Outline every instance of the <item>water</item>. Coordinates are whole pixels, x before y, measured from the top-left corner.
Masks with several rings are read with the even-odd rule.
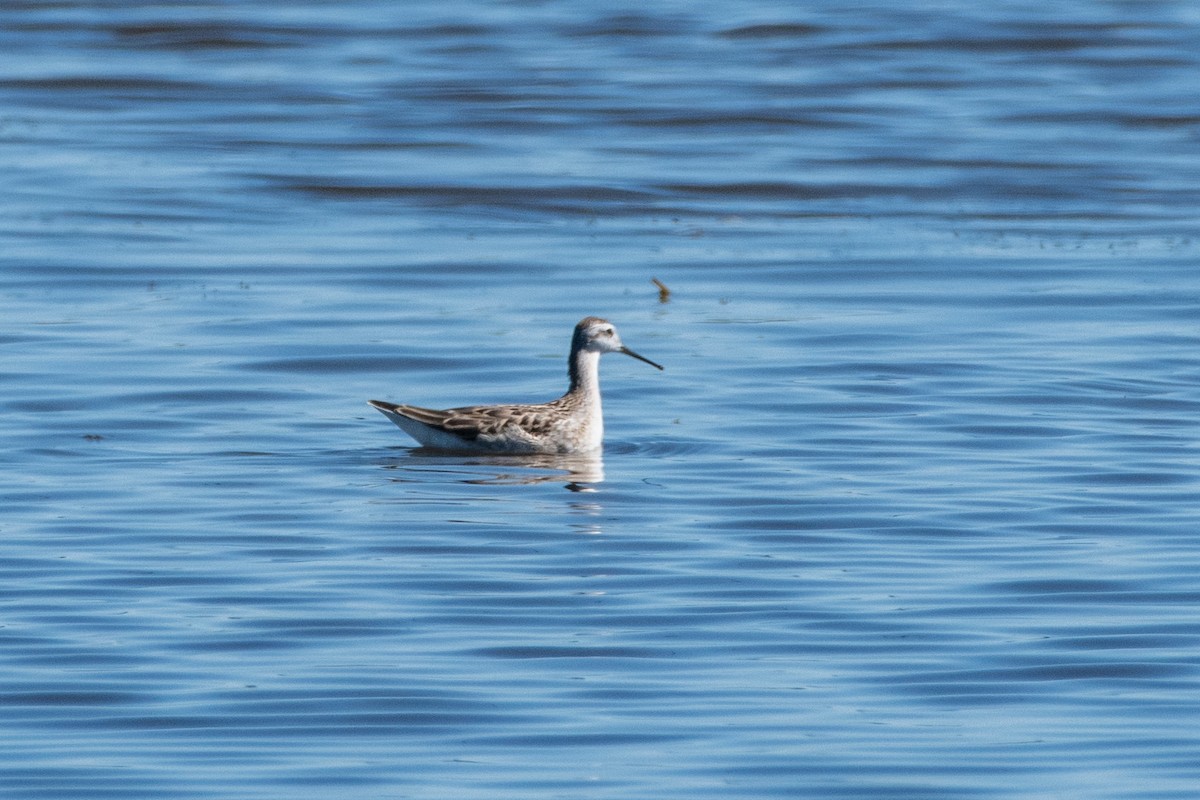
[[[1187,3],[705,4],[455,3],[7,3],[0,12],[0,344],[0,437],[0,783],[5,797],[444,798],[548,797],[1173,798],[1194,795],[1200,764],[1200,548],[1195,541],[1200,363],[1198,245],[1200,111],[1194,95],[1200,15]],[[608,436],[602,461],[466,458],[417,452],[365,399],[438,404],[546,400],[563,391],[570,327],[588,313],[613,318],[630,346],[667,366],[664,374],[619,356],[603,363]]]

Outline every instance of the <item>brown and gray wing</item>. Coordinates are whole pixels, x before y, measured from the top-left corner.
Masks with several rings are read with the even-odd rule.
[[[497,436],[509,425],[516,425],[528,434],[539,436],[546,434],[552,426],[553,416],[537,413],[536,406],[511,406],[499,405],[462,407],[440,411],[408,406],[398,406],[398,411],[427,425],[433,426],[472,442],[480,436]]]
[[[513,418],[511,410],[503,406],[466,407],[443,410],[437,410],[405,405],[397,405],[395,411],[419,422],[454,435],[466,441],[473,441],[482,435],[494,435],[504,428]]]

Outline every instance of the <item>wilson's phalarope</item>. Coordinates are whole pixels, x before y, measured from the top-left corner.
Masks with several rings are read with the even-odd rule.
[[[603,426],[598,368],[601,354],[614,352],[626,354],[662,370],[662,366],[625,347],[611,322],[595,317],[586,317],[575,326],[569,359],[569,389],[561,398],[544,404],[475,406],[438,410],[374,400],[367,401],[425,447],[463,451],[517,453],[574,453],[591,451],[600,447],[603,439]]]

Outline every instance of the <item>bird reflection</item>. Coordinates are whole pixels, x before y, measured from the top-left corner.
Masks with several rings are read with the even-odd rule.
[[[443,451],[421,448],[410,450],[410,457],[388,467],[393,469],[405,467],[428,467],[457,472],[469,472],[471,476],[458,479],[461,483],[485,485],[528,485],[548,483],[562,483],[567,490],[574,492],[593,492],[605,478],[602,458],[599,452],[583,454],[561,454],[451,455]]]
[[[562,482],[567,490],[578,492],[593,492],[596,485],[604,481],[603,461],[598,454],[579,455],[535,454],[527,456],[487,457],[476,458],[466,463],[502,470],[490,477],[464,481],[468,483],[526,485]]]

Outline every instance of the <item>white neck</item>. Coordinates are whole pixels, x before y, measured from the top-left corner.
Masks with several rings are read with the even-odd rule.
[[[582,350],[573,354],[570,365],[570,388],[567,395],[578,413],[586,440],[579,442],[584,449],[594,449],[601,446],[604,431],[598,370],[601,354]]]
[[[573,394],[582,395],[590,403],[594,402],[598,408],[600,401],[600,392],[598,371],[599,367],[600,353],[581,350],[573,354],[569,368],[570,387],[569,392]]]

